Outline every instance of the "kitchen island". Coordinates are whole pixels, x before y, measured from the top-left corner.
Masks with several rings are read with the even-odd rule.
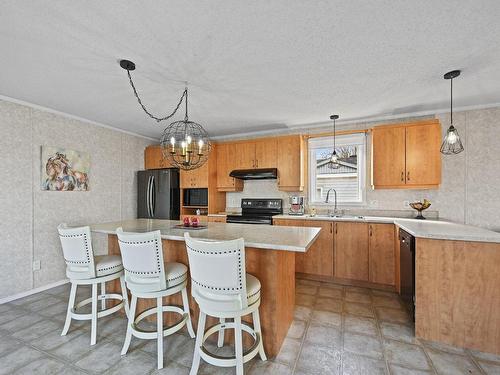
[[[240,238],[244,238],[245,242],[247,272],[257,277],[261,283],[261,299],[260,314],[265,350],[269,356],[276,356],[279,351],[293,319],[295,300],[295,252],[305,253],[316,240],[321,228],[307,227],[309,228],[282,227],[263,225],[208,223],[206,228],[194,230],[175,227],[180,221],[148,219],[130,220],[91,225],[91,232],[108,234],[108,253],[112,255],[120,253],[119,247],[116,235],[116,229],[121,226],[125,232],[143,232],[160,230],[162,239],[164,262],[181,262],[189,267],[187,254],[184,242],[184,234],[187,230],[193,238],[219,241]],[[138,299],[138,312],[155,305],[155,301]],[[198,311],[198,306],[190,296],[193,323],[197,323]],[[181,304],[181,296],[172,296],[165,299],[164,303]],[[119,283],[115,283],[111,286],[111,290],[119,290]],[[231,340],[232,332],[226,331],[227,340]],[[171,322],[172,317],[166,317],[167,325]],[[215,320],[211,319],[208,324],[215,324]],[[245,317],[246,321],[251,321],[250,317]]]

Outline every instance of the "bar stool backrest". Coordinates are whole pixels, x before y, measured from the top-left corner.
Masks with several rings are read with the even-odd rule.
[[[143,233],[125,233],[121,227],[116,231],[125,271],[125,280],[128,288],[133,292],[154,292],[166,289],[166,283],[161,236],[160,230],[156,231]]]
[[[61,223],[58,227],[58,231],[61,244],[65,261],[67,266],[66,271],[67,277],[71,279],[86,279],[95,278],[96,274],[90,229],[88,226],[81,227],[69,228],[65,223]]]
[[[238,311],[248,307],[246,287],[245,251],[243,238],[229,241],[205,241],[192,238],[189,233],[185,233],[185,239],[188,256],[192,284],[191,285],[192,294],[203,311]]]

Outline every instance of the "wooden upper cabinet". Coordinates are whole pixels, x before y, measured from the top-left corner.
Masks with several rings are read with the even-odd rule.
[[[217,146],[217,191],[243,191],[243,181],[229,176],[229,175],[232,170],[237,169],[237,163],[238,161],[237,156],[239,152],[237,143],[223,143],[218,145]]]
[[[405,165],[405,127],[375,127],[372,132],[372,178],[376,187],[401,185],[404,185],[406,168]]]
[[[305,142],[302,136],[298,135],[282,137],[277,138],[277,149],[278,153],[277,157],[278,179],[278,186],[279,190],[290,191],[301,191],[304,189],[305,171],[305,156],[306,152],[305,147]]]
[[[276,168],[277,164],[278,142],[276,138],[271,138],[269,139],[259,140],[255,142],[255,168]]]
[[[255,142],[242,142],[237,144],[238,151],[236,155],[237,158],[234,170],[235,169],[251,169],[255,168]]]
[[[369,224],[369,281],[375,283],[389,285],[395,285],[395,226],[392,224]]]
[[[346,222],[334,222],[334,251],[335,257],[334,261],[335,277],[339,278],[363,281],[369,281],[368,236],[368,224],[364,223]]]
[[[441,156],[440,152],[441,134],[441,127],[438,119],[431,119],[417,122],[373,127],[372,132],[372,187],[377,188],[437,188],[441,181]]]
[[[198,168],[188,171],[184,170],[180,170],[180,187],[184,189],[185,188],[208,188],[208,173],[209,165],[208,160],[204,165]]]
[[[406,184],[411,186],[430,185],[439,185],[441,181],[441,156],[440,152],[441,138],[441,128],[439,123],[431,125],[412,126],[406,128]]]
[[[157,169],[168,168],[172,167],[168,160],[164,159],[161,146],[157,145],[152,145],[154,146],[149,146],[145,148],[144,155],[144,169]]]
[[[333,232],[334,222],[330,221],[314,221],[305,220],[302,226],[309,227],[320,227],[321,229],[319,236],[306,253],[296,253],[296,271],[309,274],[322,276],[333,277],[334,261],[334,237]]]

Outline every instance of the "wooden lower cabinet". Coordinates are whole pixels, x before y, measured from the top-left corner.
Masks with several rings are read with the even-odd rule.
[[[226,216],[208,216],[208,222],[215,222],[222,223],[226,223]]]
[[[391,224],[352,222],[343,222],[291,219],[273,219],[273,225],[320,227],[321,231],[317,239],[306,253],[296,253],[296,272],[318,277],[322,279],[342,279],[342,281],[358,281],[368,283],[374,287],[379,286],[383,288],[396,286],[396,241],[395,226]]]
[[[373,283],[389,285],[395,285],[395,244],[394,240],[395,232],[395,226],[392,224],[369,224],[368,228],[369,232],[369,281]]]
[[[333,270],[334,266],[333,251],[334,244],[333,231],[333,227],[334,223],[330,221],[312,221],[303,220],[303,226],[310,227],[320,227],[321,231],[317,239],[305,254],[297,253],[296,256],[296,272],[304,273],[322,276],[333,277]]]
[[[347,279],[361,281],[369,281],[369,275],[368,239],[368,224],[364,223],[350,222],[335,222],[334,227],[335,271],[335,277],[343,279]]]

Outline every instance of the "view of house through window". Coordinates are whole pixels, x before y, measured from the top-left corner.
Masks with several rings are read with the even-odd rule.
[[[333,152],[333,137],[328,137],[314,138],[309,141],[309,156],[310,186],[309,199],[311,203],[318,203],[325,202],[328,190],[332,188],[337,192],[337,203],[362,203],[364,199],[365,157],[365,135],[356,134],[347,136],[338,136],[336,142],[336,152],[338,156],[338,164],[331,163],[331,156]],[[329,202],[334,203],[334,194],[331,190]]]

